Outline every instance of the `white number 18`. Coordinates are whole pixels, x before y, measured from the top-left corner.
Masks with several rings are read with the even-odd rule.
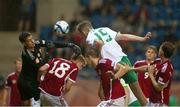
[[[58,78],[62,78],[65,75],[65,73],[67,70],[69,70],[70,67],[70,65],[66,63],[62,63],[57,67],[57,65],[59,61],[56,61],[54,62],[54,65],[51,70],[48,72],[52,74],[54,73],[54,75],[56,75]],[[61,71],[60,73],[59,71]],[[57,67],[57,68],[56,67]],[[56,68],[56,69],[55,68]]]

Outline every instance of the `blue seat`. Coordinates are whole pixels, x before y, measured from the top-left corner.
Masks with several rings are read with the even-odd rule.
[[[42,28],[41,26],[40,33],[40,39],[47,40],[52,40],[53,36],[53,27],[51,26],[43,26]]]

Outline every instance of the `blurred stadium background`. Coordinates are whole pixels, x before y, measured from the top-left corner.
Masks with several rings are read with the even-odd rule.
[[[174,43],[177,48],[176,55],[173,56],[172,61],[175,70],[173,78],[172,90],[172,94],[176,96],[180,102],[180,83],[179,85],[180,77],[180,22],[180,0],[0,0],[0,62],[0,72],[5,76],[14,71],[13,64],[14,60],[21,55],[21,51],[22,47],[18,40],[18,36],[21,31],[27,30],[33,33],[35,38],[39,39],[52,40],[58,40],[62,41],[73,42],[80,46],[83,50],[85,49],[83,39],[80,34],[75,31],[75,25],[82,20],[89,19],[93,23],[94,27],[107,26],[117,31],[121,31],[123,33],[130,33],[144,36],[143,35],[150,30],[153,34],[153,39],[145,43],[125,42],[120,43],[125,51],[128,55],[133,64],[136,60],[145,59],[144,50],[147,45],[154,45],[158,47],[163,41],[170,41]],[[68,101],[70,105],[97,105],[99,101],[97,96],[98,80],[94,69],[87,67],[80,72],[79,77],[77,83],[70,93],[67,97]],[[67,36],[63,38],[54,36],[53,31],[53,26],[55,22],[62,19],[66,20],[71,26],[70,32]],[[60,56],[65,58],[69,58],[69,54],[68,54],[70,50],[66,49],[57,49],[53,50],[47,50],[54,56]],[[25,27],[21,26],[22,24],[23,18],[29,19],[29,27]]]

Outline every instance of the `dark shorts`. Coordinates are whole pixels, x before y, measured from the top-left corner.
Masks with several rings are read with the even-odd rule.
[[[129,71],[122,77],[127,84],[133,83],[137,81],[137,76],[134,70],[130,70],[132,71]],[[125,64],[130,65],[128,66],[132,66],[132,65],[128,58],[126,57],[128,56],[123,56],[123,57],[120,62],[117,62],[124,65]]]
[[[40,96],[40,90],[38,88],[39,83],[36,81],[29,80],[25,79],[24,78],[22,75],[19,75],[18,82],[18,86],[21,97],[21,98],[23,101],[28,100],[32,98],[35,98],[33,99],[38,100]]]

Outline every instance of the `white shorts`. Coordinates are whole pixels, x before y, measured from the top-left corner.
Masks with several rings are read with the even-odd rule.
[[[148,107],[169,107],[165,104],[161,103],[153,103],[149,101],[147,104]]]
[[[54,96],[47,93],[41,91],[40,96],[40,101],[43,107],[44,106],[61,106],[65,107],[66,106],[67,107],[68,105],[64,98],[59,96]]]
[[[108,100],[106,101],[102,101],[96,106],[99,107],[105,107],[118,106],[124,106],[124,101],[125,103],[124,97],[120,97],[120,98]]]

